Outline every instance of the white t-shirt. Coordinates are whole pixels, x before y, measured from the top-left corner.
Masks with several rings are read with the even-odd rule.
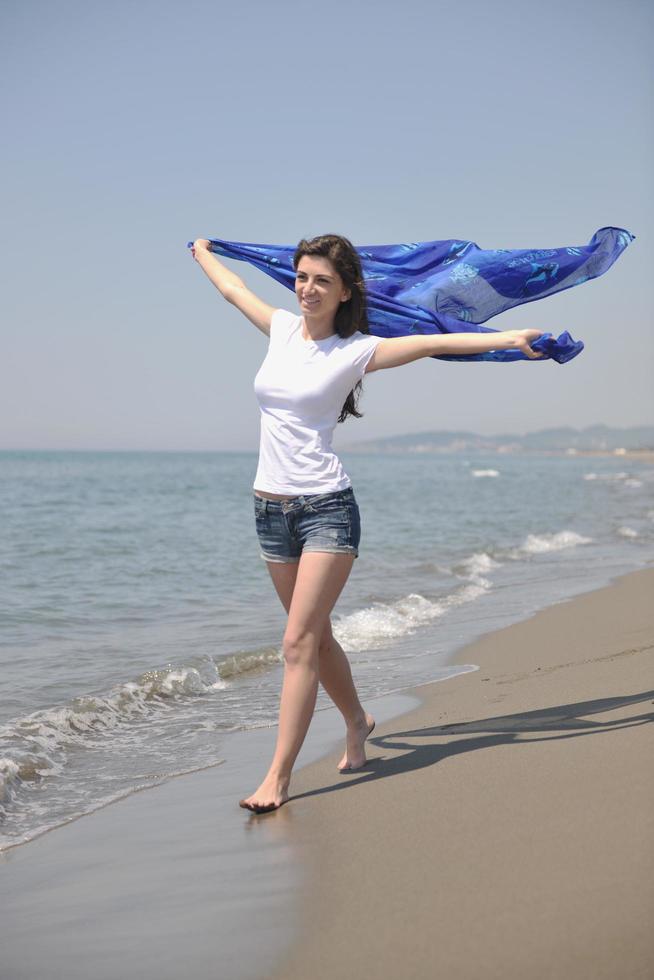
[[[266,492],[293,495],[329,492],[346,488],[352,484],[331,444],[334,429],[346,398],[363,375],[374,350],[382,338],[357,331],[347,339],[336,334],[316,342],[302,338],[302,316],[278,308],[272,315],[268,352],[254,380],[254,388],[261,410],[261,427],[259,460],[253,488]]]

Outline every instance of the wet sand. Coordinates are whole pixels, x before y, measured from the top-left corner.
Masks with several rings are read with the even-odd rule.
[[[270,822],[253,826],[237,802],[247,789],[256,786],[272,755],[276,733],[276,726],[230,735],[227,760],[140,791],[50,831],[29,842],[0,852],[0,980],[203,980],[251,980],[262,977],[296,939],[296,907],[307,865],[295,834],[295,810],[283,807]],[[342,722],[336,710],[317,711],[297,762],[301,765],[322,757],[326,751],[342,752]],[[402,693],[375,700],[375,711],[385,718],[395,717],[418,701]]]

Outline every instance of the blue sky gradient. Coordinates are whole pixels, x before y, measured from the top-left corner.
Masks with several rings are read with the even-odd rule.
[[[285,244],[326,231],[346,234],[356,245],[465,237],[483,248],[544,248],[584,244],[604,224],[627,228],[637,238],[605,276],[490,320],[497,329],[533,326],[585,340],[586,350],[571,363],[447,363],[428,359],[369,376],[364,383],[363,418],[337,427],[336,446],[408,431],[463,428],[487,434],[599,422],[619,426],[654,422],[652,297],[654,164],[652,58],[654,8],[646,2],[479,2],[294,2],[93,2],[7,0],[0,12],[2,103],[7,141],[2,163],[2,357],[0,367],[0,448],[177,449],[257,449],[259,415],[251,383],[266,350],[266,338],[221,298],[192,259],[185,242],[199,236]],[[247,265],[226,262],[266,301],[295,311],[295,295]]]

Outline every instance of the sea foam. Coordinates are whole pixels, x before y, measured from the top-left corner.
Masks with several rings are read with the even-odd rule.
[[[527,555],[547,553],[575,547],[582,544],[591,543],[593,539],[582,535],[572,530],[565,529],[558,532],[547,534],[528,534],[522,543],[517,549],[513,549],[510,553],[512,558],[521,558]]]

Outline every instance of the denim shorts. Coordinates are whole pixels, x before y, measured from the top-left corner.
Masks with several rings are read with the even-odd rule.
[[[254,507],[257,532],[262,558],[267,561],[287,563],[298,562],[303,551],[312,552],[349,553],[357,557],[361,531],[359,509],[351,486],[344,489],[320,494],[300,495],[287,500],[274,500],[254,495]]]

